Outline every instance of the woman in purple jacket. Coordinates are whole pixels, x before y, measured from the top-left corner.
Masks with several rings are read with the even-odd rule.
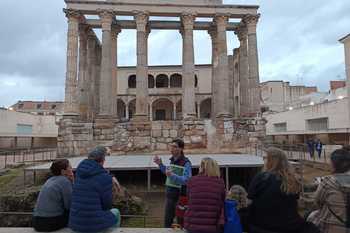
[[[204,158],[201,162],[198,175],[191,178],[187,183],[188,205],[188,209],[185,214],[185,229],[190,233],[219,233],[224,223],[224,215],[225,187],[223,179],[220,178],[220,170],[216,161],[210,158]]]

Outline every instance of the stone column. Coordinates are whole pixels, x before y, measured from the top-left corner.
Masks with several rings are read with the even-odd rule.
[[[149,121],[148,112],[148,65],[147,61],[148,59],[147,50],[148,44],[147,46],[148,29],[147,27],[149,16],[147,12],[135,12],[134,18],[135,18],[137,29],[137,47],[136,45],[137,53],[137,57],[136,80],[136,112],[134,120],[139,121]]]
[[[232,115],[233,117],[234,113],[234,62],[233,55],[229,55],[228,58],[228,62],[229,70],[228,68],[229,88],[229,111]]]
[[[176,102],[176,100],[173,104],[173,112],[174,110],[173,115],[174,120],[177,120],[177,109],[176,104],[177,106]]]
[[[237,118],[239,117],[240,113],[240,87],[239,78],[240,80],[239,73],[239,48],[235,48],[233,51],[233,85],[234,111],[234,117]]]
[[[100,101],[99,106],[100,104],[99,115],[102,116],[112,116],[113,112],[112,111],[112,103],[114,103],[112,100],[112,69],[111,36],[111,26],[114,16],[113,12],[109,11],[100,11],[100,17],[102,24],[102,59],[101,63],[100,92]]]
[[[112,27],[111,47],[111,53],[112,73],[112,112],[113,116],[117,117],[117,111],[118,113],[117,106],[117,87],[118,89],[117,83],[118,79],[117,74],[117,69],[118,65],[117,58],[117,40],[118,36],[121,31],[121,29],[117,27]]]
[[[195,19],[195,13],[183,13],[181,16],[182,28],[181,32],[183,39],[183,82],[183,86],[182,111],[184,120],[194,118],[196,118],[195,105],[195,90],[194,86],[195,82],[195,71],[194,57],[193,34],[193,26]]]
[[[64,9],[65,14],[68,19],[67,46],[67,54],[66,69],[65,92],[64,113],[68,115],[77,115],[79,112],[78,100],[77,95],[77,79],[78,45],[78,38],[79,22],[81,15],[78,11],[68,9]]]
[[[248,50],[249,72],[249,79],[248,79],[250,103],[249,116],[256,116],[256,114],[260,112],[260,102],[259,73],[258,50],[257,45],[256,26],[260,15],[246,15],[243,20],[247,27],[248,39]]]
[[[125,106],[125,119],[128,120],[129,120],[129,106],[128,102]]]
[[[241,116],[245,116],[248,114],[249,110],[249,104],[250,106],[248,91],[248,77],[249,73],[248,58],[248,53],[247,32],[247,28],[242,24],[235,32],[240,42],[239,53],[239,76],[240,84],[239,82],[240,88],[240,114]]]
[[[94,84],[94,96],[95,112],[95,116],[98,115],[100,107],[100,88],[101,70],[102,51],[102,49],[100,43],[96,40],[95,46],[96,45],[95,49],[96,57],[95,69]]]
[[[350,34],[339,40],[339,41],[344,44],[345,63],[346,79],[346,84],[348,100],[348,108],[349,114],[348,112],[349,120],[349,125],[350,123]],[[350,125],[346,126],[349,127],[350,127]],[[350,142],[350,139],[349,140]]]
[[[79,32],[79,63],[78,84],[78,89],[79,107],[79,111],[82,119],[85,120],[87,119],[88,97],[88,89],[87,70],[87,32],[88,28],[87,25],[81,24],[80,23]]]
[[[216,117],[232,117],[232,114],[230,113],[229,88],[229,69],[228,62],[227,45],[226,28],[228,21],[228,17],[224,14],[219,14],[221,15],[216,15],[214,20],[216,25],[217,41],[218,62],[217,65],[217,87],[218,89],[216,106],[217,113]]]
[[[88,115],[88,121],[92,121],[95,111],[94,98],[95,94],[94,81],[96,74],[96,37],[94,32],[93,32],[91,28],[88,32],[87,39],[87,82],[89,86],[88,89],[88,111],[87,109]]]
[[[150,107],[149,112],[149,120],[152,121],[153,121],[153,112],[152,103],[150,103],[149,107],[150,105],[149,109]]]
[[[195,103],[197,104],[197,118],[200,119],[201,117],[201,113],[200,102]]]
[[[211,116],[212,120],[215,120],[217,113],[216,106],[218,94],[217,70],[218,64],[218,59],[217,40],[217,35],[216,28],[217,27],[213,26],[208,31],[212,41],[212,78],[211,82],[212,90],[212,96],[211,107],[212,111]]]

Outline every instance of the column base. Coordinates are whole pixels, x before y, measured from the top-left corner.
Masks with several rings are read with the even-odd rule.
[[[133,122],[149,122],[150,120],[148,115],[144,114],[135,114],[133,118],[130,120]]]
[[[197,114],[195,113],[191,113],[187,114],[184,114],[183,117],[183,121],[191,121],[199,119],[197,118]]]
[[[217,112],[216,119],[232,119],[233,117],[233,115],[231,113],[227,112],[219,112],[218,114]]]
[[[78,122],[80,117],[80,114],[76,113],[64,113],[62,117],[62,119],[69,119],[73,121],[74,122]]]

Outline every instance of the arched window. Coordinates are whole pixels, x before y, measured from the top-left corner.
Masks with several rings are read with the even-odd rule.
[[[156,88],[168,88],[169,84],[168,76],[164,74],[159,74],[156,78]]]
[[[173,103],[168,99],[164,98],[162,98],[155,100],[152,104],[152,118],[154,121],[169,120],[174,120],[174,115],[173,111],[174,111],[173,107]]]
[[[155,85],[154,80],[154,76],[149,74],[148,77],[148,88],[154,88]]]
[[[128,78],[128,88],[136,88],[136,75],[130,75]]]
[[[173,88],[181,88],[182,86],[182,75],[181,75],[177,73],[176,74],[172,74],[170,77],[170,87]]]
[[[195,75],[195,81],[194,86],[197,87],[198,87],[198,77],[199,76]]]

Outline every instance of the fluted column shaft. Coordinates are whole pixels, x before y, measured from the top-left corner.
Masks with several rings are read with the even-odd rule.
[[[79,112],[78,100],[77,91],[77,79],[78,45],[78,38],[79,24],[79,20],[81,16],[79,12],[74,10],[64,9],[65,14],[68,19],[67,44],[67,53],[66,70],[65,91],[64,114],[78,114]]]
[[[137,32],[137,47],[136,45],[137,53],[137,57],[136,80],[136,109],[135,120],[149,120],[148,113],[148,62],[147,56],[148,58],[147,50],[148,52],[147,45],[148,40],[147,38],[149,33],[147,27],[149,17],[147,12],[136,12],[134,17],[136,22]]]
[[[238,37],[240,42],[239,53],[239,64],[240,96],[240,114],[241,116],[245,116],[248,114],[249,110],[250,101],[249,100],[248,87],[249,89],[248,82],[249,71],[248,54],[247,32],[247,28],[243,25],[241,25],[239,29],[234,33],[236,33]]]
[[[79,63],[78,84],[78,91],[79,107],[79,111],[82,119],[86,120],[87,119],[88,97],[88,90],[87,69],[87,29],[88,29],[86,25],[81,24],[79,30]]]
[[[111,53],[112,73],[112,112],[113,116],[117,116],[117,111],[118,113],[117,106],[117,91],[118,87],[117,82],[118,82],[117,71],[118,64],[117,59],[117,41],[118,35],[121,31],[120,28],[114,27],[112,29],[111,48]]]
[[[218,81],[217,76],[218,76],[217,72],[218,66],[218,57],[217,38],[217,33],[216,28],[214,25],[208,32],[211,38],[212,42],[212,78],[211,82],[212,90],[211,112],[211,117],[214,121],[215,119],[217,114],[216,105],[217,101],[218,103],[218,91],[219,93],[218,86]]]
[[[111,36],[111,27],[112,21],[114,16],[112,12],[105,11],[100,12],[100,16],[102,24],[102,59],[101,63],[100,92],[100,104],[99,115],[104,116],[112,116],[113,112],[112,111],[112,69]]]
[[[87,36],[87,73],[86,78],[88,86],[88,107],[87,112],[88,112],[87,116],[88,120],[92,120],[95,113],[94,95],[95,96],[96,95],[95,90],[94,80],[96,76],[96,37],[93,31],[89,29]]]
[[[249,77],[248,81],[249,89],[250,105],[249,114],[253,116],[260,112],[260,98],[259,77],[259,73],[258,50],[257,45],[256,26],[260,15],[248,15],[243,20],[247,27],[248,39],[248,50],[249,72]]]
[[[94,84],[93,82],[94,88],[94,97],[95,111],[95,115],[98,115],[100,111],[99,112],[100,106],[100,90],[101,72],[101,67],[102,53],[102,49],[100,44],[96,42],[95,45],[95,50],[96,58],[95,69]]]
[[[228,21],[228,17],[225,15],[217,15],[214,20],[216,25],[217,41],[218,60],[217,69],[217,75],[218,83],[217,81],[218,89],[216,106],[217,113],[216,117],[229,117],[233,115],[230,112],[230,108],[229,103],[230,105],[229,96],[230,98],[229,89],[229,68],[228,63],[227,44],[226,29]]]
[[[345,64],[346,82],[347,96],[349,97],[347,98],[349,113],[348,112],[349,122],[350,120],[350,37],[349,35],[339,40],[344,46]]]
[[[193,26],[195,18],[195,14],[191,13],[183,13],[181,17],[182,27],[181,33],[183,38],[183,68],[182,66],[183,72],[183,91],[182,110],[184,119],[192,118],[196,118],[195,103],[195,90],[194,86],[195,82],[195,71],[194,56],[193,33]]]

